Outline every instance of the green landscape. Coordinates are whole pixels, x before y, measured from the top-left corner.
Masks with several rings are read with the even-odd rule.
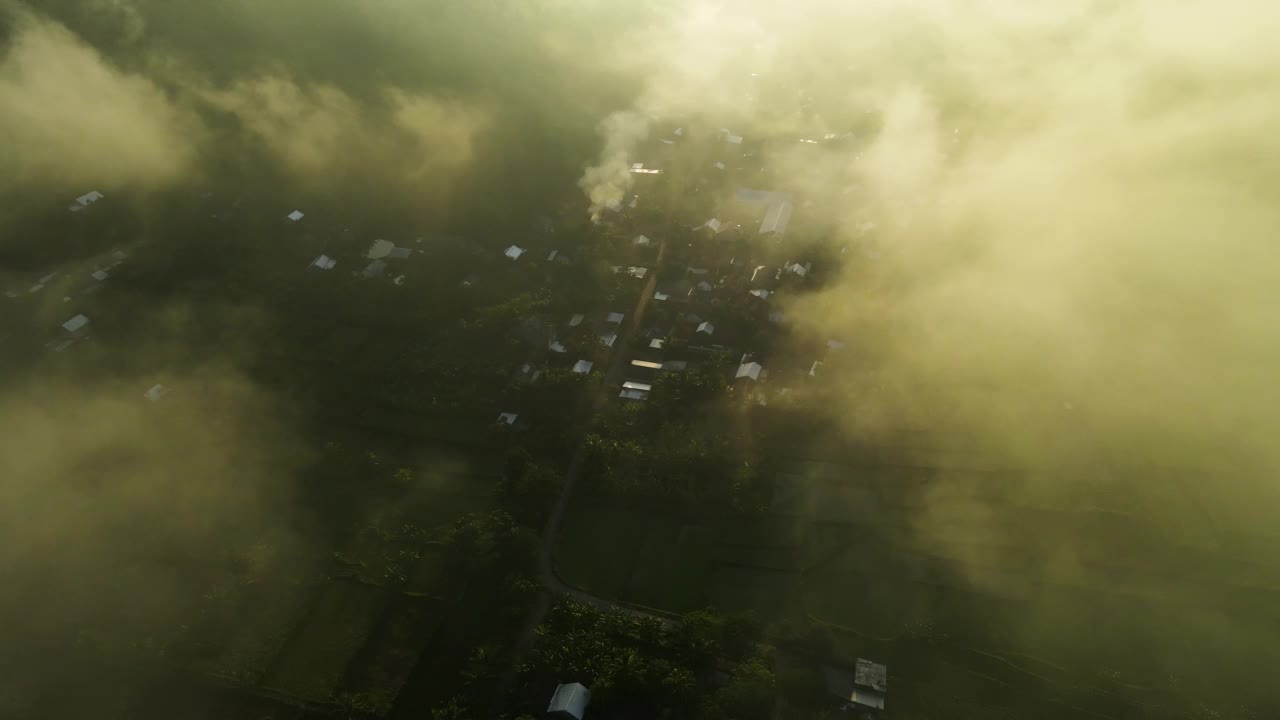
[[[1254,720],[1279,716],[1280,557],[1276,366],[1277,182],[1275,9],[1242,0],[923,3],[524,2],[0,0],[0,566],[10,649],[0,655],[0,718],[234,720],[651,720],[985,719]]]

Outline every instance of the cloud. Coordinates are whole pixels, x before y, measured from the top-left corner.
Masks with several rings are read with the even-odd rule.
[[[0,132],[6,139],[0,157],[5,167],[0,190],[7,191],[33,184],[54,184],[62,188],[122,185],[153,186],[178,180],[195,165],[204,130],[197,116],[174,103],[151,79],[116,68],[59,23],[22,12],[13,14],[16,30],[0,61]]]
[[[144,683],[149,664],[186,640],[213,587],[234,577],[237,557],[276,558],[250,573],[286,573],[287,560],[294,559],[292,476],[303,459],[272,398],[226,367],[208,366],[166,376],[172,394],[153,404],[141,396],[153,379],[133,375],[60,382],[46,374],[0,391],[0,410],[8,420],[0,446],[6,465],[0,481],[0,570],[7,579],[0,612],[16,638],[3,660],[10,669],[0,693],[0,704],[19,717],[34,709],[23,704],[47,696],[68,673],[83,683],[81,701],[89,705],[110,680],[79,675],[82,660],[132,669],[125,682]],[[254,574],[239,582],[269,579]]]
[[[452,181],[469,168],[477,136],[489,125],[486,112],[461,101],[449,101],[388,86],[373,100],[359,101],[334,85],[297,82],[282,72],[238,81],[226,89],[206,89],[202,95],[212,105],[235,116],[250,136],[283,164],[300,187],[331,188],[350,184],[357,178],[394,187],[404,196],[425,191],[444,193]]]

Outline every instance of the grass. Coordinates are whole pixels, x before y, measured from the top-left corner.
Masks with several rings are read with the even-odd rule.
[[[430,600],[402,597],[396,599],[364,650],[363,661],[358,663],[358,670],[347,684],[351,691],[362,699],[364,705],[379,715],[388,712],[411,673],[421,654],[431,648],[429,642],[443,620],[439,603]]]
[[[325,585],[316,605],[304,624],[284,648],[275,667],[263,684],[271,690],[312,702],[329,702],[338,688],[351,661],[362,648],[388,601],[388,595],[380,588],[349,582],[333,582]]]
[[[208,665],[208,671],[213,675],[240,683],[252,685],[261,681],[296,627],[303,619],[308,608],[307,601],[315,592],[314,585],[264,583],[254,587],[243,602],[240,617],[222,652]]]

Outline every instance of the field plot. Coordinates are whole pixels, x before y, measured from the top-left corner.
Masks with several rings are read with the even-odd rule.
[[[354,664],[358,670],[344,684],[346,689],[360,698],[362,706],[380,715],[389,711],[401,689],[405,685],[419,657],[442,622],[440,603],[418,598],[398,597],[392,603],[379,626],[373,634],[361,654],[360,660]]]
[[[330,701],[341,683],[349,665],[368,638],[389,600],[387,593],[380,588],[354,583],[337,581],[326,585],[315,606],[305,622],[287,644],[263,685],[269,690],[307,701],[323,703]]]
[[[254,587],[242,603],[234,633],[228,639],[224,649],[208,666],[209,675],[238,684],[256,685],[264,678],[278,655],[296,628],[306,617],[310,603],[316,592],[316,585],[263,583]]]

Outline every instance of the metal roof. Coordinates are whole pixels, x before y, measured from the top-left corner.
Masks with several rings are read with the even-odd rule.
[[[590,690],[583,685],[577,682],[558,685],[551,699],[547,709],[547,713],[553,713],[565,717],[571,717],[577,720],[582,720],[590,698]]]

